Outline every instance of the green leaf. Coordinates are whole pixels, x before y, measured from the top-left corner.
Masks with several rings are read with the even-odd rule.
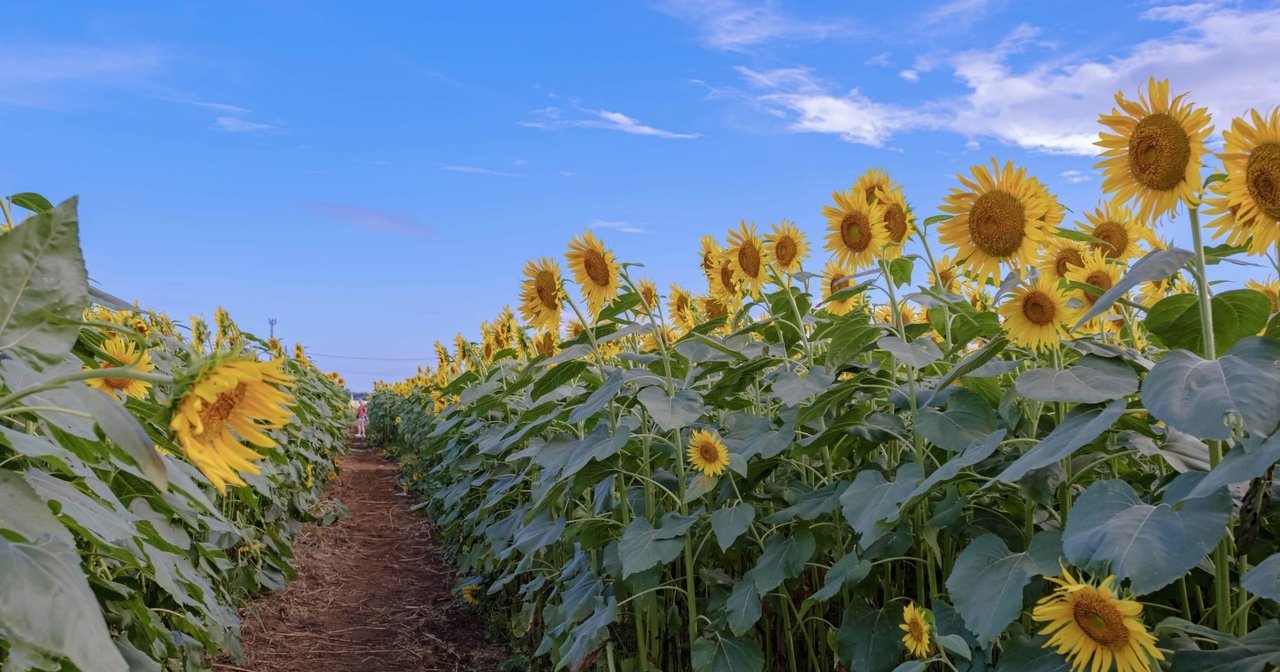
[[[137,418],[114,396],[78,384],[71,387],[108,437],[137,463],[152,484],[162,491],[167,490],[167,472],[153,442]]]
[[[860,546],[865,549],[889,531],[893,526],[885,523],[890,519],[896,520],[900,512],[900,507],[910,496],[923,476],[920,467],[913,462],[902,465],[897,472],[896,481],[889,482],[875,469],[866,469],[858,473],[853,483],[840,498],[845,518],[861,536]]]
[[[0,266],[4,271],[0,276],[0,352],[6,352],[37,367],[62,361],[76,341],[80,328],[72,321],[79,320],[88,301],[88,281],[79,241],[76,198],[72,198],[50,211],[38,214],[0,238]]]
[[[613,369],[603,383],[581,404],[572,409],[567,423],[576,425],[595,415],[614,399],[625,381],[623,369]]]
[[[1135,263],[1121,279],[1097,299],[1089,310],[1083,314],[1072,328],[1073,332],[1085,323],[1109,309],[1113,304],[1131,289],[1143,282],[1162,280],[1174,275],[1194,256],[1191,252],[1177,248],[1154,250]]]
[[[1138,391],[1138,377],[1132,368],[1119,359],[1086,355],[1075,365],[1065,370],[1050,368],[1039,368],[1028,370],[1016,379],[1015,388],[1019,394],[1036,401],[1049,402],[1098,403],[1121,398]]]
[[[1227,414],[1237,416],[1252,435],[1265,436],[1272,434],[1280,423],[1280,396],[1274,392],[1280,388],[1280,342],[1258,337],[1240,340],[1222,359],[1206,360],[1186,351],[1173,351],[1154,366],[1143,382],[1140,398],[1152,415],[1172,427],[1202,439],[1228,439],[1232,430],[1225,421]]]
[[[957,558],[946,585],[967,628],[977,636],[979,644],[984,647],[997,639],[1009,624],[1017,618],[1023,607],[1023,590],[1034,577],[1057,572],[1062,540],[1058,533],[1043,531],[1035,535],[1028,550],[1020,553],[1012,553],[998,535],[989,533],[974,540]]]
[[[40,543],[17,543],[0,536],[0,627],[10,639],[47,653],[65,657],[82,670],[101,670],[105,672],[125,672],[129,668],[113,643],[96,598],[80,568],[80,559],[73,546],[51,540]]]
[[[662,565],[675,559],[684,548],[684,539],[676,538],[660,529],[653,528],[646,519],[641,517],[634,520],[626,529],[619,543],[618,552],[622,562],[622,579],[655,566]]]
[[[872,565],[868,560],[859,558],[855,553],[849,552],[828,569],[822,588],[813,594],[810,599],[820,602],[828,600],[836,596],[846,584],[857,585],[871,573]]]
[[[6,529],[17,533],[29,542],[37,542],[47,538],[67,546],[74,547],[75,541],[72,535],[50,511],[45,502],[17,472],[0,468],[0,529]]]
[[[781,369],[774,379],[771,390],[771,396],[777,399],[787,406],[796,406],[827,389],[834,380],[834,376],[821,366],[815,366],[803,376],[788,368]]]
[[[900,257],[891,261],[889,265],[889,272],[892,279],[897,287],[901,287],[910,283],[912,275],[914,263],[913,259],[909,257]]]
[[[1271,308],[1270,299],[1256,290],[1240,289],[1225,292],[1212,297],[1215,355],[1220,356],[1239,340],[1259,333],[1266,325]],[[1170,349],[1184,349],[1203,355],[1202,332],[1198,295],[1180,294],[1162,299],[1150,309],[1144,323],[1146,328]]]
[[[1126,400],[1118,399],[1105,406],[1077,406],[1068,413],[1063,422],[1032,448],[1007,467],[996,477],[995,481],[1006,482],[1016,482],[1029,472],[1058,462],[1070,456],[1077,450],[1095,440],[1118,420],[1126,408]],[[991,486],[990,482],[983,488]]]
[[[1216,650],[1179,650],[1174,655],[1168,672],[1262,672],[1270,665],[1280,665],[1280,623],[1272,619],[1239,639],[1224,637]]]
[[[781,585],[784,580],[798,576],[817,548],[813,533],[806,527],[800,527],[792,537],[787,537],[781,532],[775,532],[765,540],[763,553],[752,570],[747,572],[746,578],[753,581],[761,594],[766,594]]]
[[[837,633],[837,649],[840,661],[848,669],[863,672],[889,672],[901,661],[903,654],[901,638],[902,606],[896,602],[883,609],[874,610],[860,600],[854,600],[846,610]]]
[[[641,389],[636,396],[662,431],[670,431],[686,427],[700,417],[706,409],[700,396],[692,390],[680,390],[672,397],[668,397],[660,387],[652,386]]]
[[[981,396],[967,389],[957,388],[947,399],[947,408],[945,412],[930,407],[922,408],[916,412],[914,422],[915,430],[932,443],[950,452],[962,451],[975,441],[980,441],[996,429],[996,410]]]
[[[842,317],[834,328],[826,332],[829,339],[826,361],[826,365],[829,370],[836,371],[850,362],[865,349],[876,341],[885,332],[882,326],[868,324],[865,314],[856,313],[850,316]]]
[[[727,551],[737,539],[749,529],[755,517],[755,510],[753,506],[744,502],[735,506],[718,509],[712,512],[710,518],[713,531],[721,550]]]
[[[1024,636],[1014,636],[1004,646],[999,663],[996,667],[997,672],[1072,672],[1072,668],[1065,658],[1053,649],[1045,647],[1049,636],[1030,638]]]
[[[1168,504],[1153,505],[1143,502],[1131,486],[1123,481],[1097,481],[1081,494],[1071,509],[1063,534],[1063,551],[1071,564],[1096,572],[1107,571],[1122,580],[1129,579],[1131,589],[1138,595],[1144,595],[1166,586],[1191,570],[1213,549],[1226,532],[1232,509],[1232,499],[1225,489],[1209,496],[1186,501],[1178,510]],[[1195,476],[1185,474],[1181,479]]]
[[[993,454],[1006,434],[1005,430],[1001,429],[992,432],[981,440],[975,440],[960,454],[942,465],[919,484],[911,494],[909,500],[929,494],[934,487],[955,477],[964,469],[976,465]]]
[[[1275,601],[1280,601],[1280,553],[1272,555],[1262,562],[1247,571],[1241,579],[1241,585],[1252,594]]]
[[[1216,467],[1213,467],[1190,491],[1184,499],[1198,498],[1209,495],[1228,485],[1246,482],[1263,474],[1280,460],[1280,431],[1262,444],[1251,449],[1247,449],[1242,445],[1237,445],[1226,454]]]
[[[18,206],[36,213],[42,213],[53,209],[55,207],[45,197],[37,193],[31,192],[23,192],[9,196],[9,201],[14,205]]]
[[[535,401],[558,388],[563,384],[572,380],[584,371],[588,367],[587,362],[580,360],[576,360],[550,367],[537,379],[532,388],[530,395],[531,400]]]
[[[732,639],[718,636],[714,639],[699,639],[692,648],[692,667],[699,672],[763,672],[764,660],[758,644],[753,639]]]
[[[739,636],[752,629],[761,616],[761,594],[754,581],[745,578],[737,583],[726,601],[724,609],[729,627],[733,634]]]
[[[107,506],[82,492],[69,483],[35,468],[25,471],[24,479],[43,500],[57,502],[60,506],[60,515],[72,521],[72,527],[79,527],[109,545],[128,547],[136,535],[137,518],[125,510],[111,510]]]
[[[908,342],[897,336],[886,336],[877,340],[878,347],[889,352],[901,363],[917,368],[922,368],[937,361],[942,358],[943,354],[937,345],[932,339],[924,337]]]

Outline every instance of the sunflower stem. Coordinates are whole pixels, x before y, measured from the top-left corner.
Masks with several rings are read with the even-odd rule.
[[[67,383],[100,378],[125,379],[146,381],[155,384],[170,384],[174,382],[174,378],[160,374],[145,373],[129,367],[106,367],[108,368],[89,369],[73,372],[51,378],[41,383],[12,393],[0,399],[0,408],[4,408],[28,396],[59,387]]]

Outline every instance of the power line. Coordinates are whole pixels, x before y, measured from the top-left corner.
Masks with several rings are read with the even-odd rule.
[[[435,358],[434,356],[417,358],[398,358],[372,357],[337,355],[317,353],[307,353],[308,356],[321,357],[355,360],[382,361],[395,361],[418,362],[428,361]]]

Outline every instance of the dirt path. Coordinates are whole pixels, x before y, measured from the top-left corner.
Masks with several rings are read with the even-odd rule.
[[[409,512],[410,498],[396,495],[395,466],[373,453],[356,450],[344,457],[342,474],[330,487],[327,495],[341,499],[351,513],[332,527],[310,527],[296,539],[294,550],[299,577],[284,590],[255,601],[243,610],[243,644],[247,659],[246,668],[255,672],[492,672],[506,656],[502,648],[486,642],[483,622],[453,595],[454,575],[440,557],[431,521]]]

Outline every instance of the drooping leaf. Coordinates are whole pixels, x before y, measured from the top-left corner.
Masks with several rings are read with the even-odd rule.
[[[686,389],[677,391],[673,397],[668,397],[660,387],[652,386],[641,389],[637,394],[637,398],[660,428],[665,432],[686,427],[700,417],[706,410],[701,398],[695,391]]]
[[[106,435],[137,463],[152,484],[162,491],[167,489],[167,471],[151,439],[136,417],[125,408],[114,395],[108,395],[78,384],[70,387],[77,395]]]
[[[761,594],[766,594],[781,585],[783,581],[798,576],[816,549],[816,543],[813,533],[806,527],[800,527],[790,538],[777,531],[765,540],[764,551],[753,568],[746,573],[746,578],[753,581]]]
[[[844,517],[861,536],[860,546],[865,549],[893,528],[887,521],[898,517],[901,506],[915,489],[923,475],[918,465],[912,462],[900,466],[895,481],[889,482],[875,469],[867,469],[859,472],[853,483],[841,497]]]
[[[734,506],[718,509],[712,512],[710,518],[713,531],[721,550],[727,551],[737,539],[749,529],[755,517],[755,508],[750,504],[743,502]]]
[[[1143,282],[1163,280],[1174,275],[1194,256],[1192,252],[1177,248],[1154,250],[1135,263],[1121,279],[1099,296],[1091,308],[1082,315],[1071,329],[1078,330],[1080,326],[1109,309],[1113,304],[1130,290]]]
[[[908,499],[914,499],[928,494],[937,485],[953,478],[966,468],[974,466],[992,455],[1005,435],[1005,430],[1001,429],[993,432],[979,441],[975,441],[959,455],[947,461],[922,481],[910,495]]]
[[[758,644],[752,639],[730,638],[718,636],[713,639],[699,639],[692,648],[692,668],[701,672],[762,672],[764,668],[764,659]]]
[[[529,397],[535,401],[573,379],[586,370],[588,363],[579,359],[550,367],[541,374],[534,383]]]
[[[1241,584],[1249,593],[1275,601],[1280,601],[1280,553],[1272,555],[1262,562],[1247,571],[1241,579]]]
[[[620,390],[625,380],[623,369],[613,369],[603,383],[581,404],[575,407],[571,412],[567,422],[571,424],[576,424],[593,416],[605,407],[608,403],[612,401]]]
[[[782,369],[775,378],[771,390],[771,395],[787,406],[795,406],[820,393],[829,387],[834,380],[834,376],[823,367],[817,366],[808,371],[806,375],[802,376],[790,369]]]
[[[915,415],[914,424],[917,431],[932,443],[951,452],[962,451],[975,441],[981,441],[996,428],[996,411],[983,397],[967,389],[957,388],[947,398],[946,411],[941,411],[928,407],[919,409]]]
[[[1138,391],[1138,378],[1133,369],[1117,359],[1086,355],[1075,365],[1064,370],[1049,368],[1039,368],[1028,370],[1017,378],[1015,387],[1019,394],[1036,401],[1049,402],[1099,403],[1124,397]]]
[[[740,636],[753,628],[761,616],[761,594],[755,582],[749,579],[743,579],[736,584],[725,603],[724,609],[726,614],[727,622],[734,635]]]
[[[859,558],[855,553],[849,552],[829,568],[826,574],[823,586],[809,598],[815,601],[825,601],[835,597],[846,584],[856,585],[869,575],[872,568],[871,564],[868,560]]]
[[[1070,456],[1077,450],[1095,440],[1118,420],[1125,410],[1126,404],[1125,399],[1118,399],[1105,406],[1077,406],[1069,412],[1063,422],[1038,443],[1007,467],[995,478],[999,482],[1016,482],[1029,472],[1058,462]]]
[[[1181,650],[1174,653],[1169,672],[1262,672],[1270,665],[1280,664],[1280,622],[1271,620],[1240,638],[1221,638],[1217,650]]]
[[[975,635],[983,648],[993,641],[1017,618],[1023,607],[1023,589],[1035,576],[1057,573],[1062,546],[1061,535],[1043,530],[1035,535],[1027,552],[1012,553],[998,535],[986,534],[972,541],[958,557],[946,584],[957,609],[969,630]]]
[[[79,319],[88,301],[88,280],[79,241],[77,199],[72,198],[55,208],[36,215],[0,238],[0,309],[0,350],[37,367],[60,362],[70,350],[79,333],[79,326],[71,322]]]
[[[625,530],[619,544],[618,551],[621,559],[624,578],[658,565],[662,565],[675,559],[683,549],[684,543],[683,538],[677,538],[668,531],[653,528],[645,518],[637,517]]]
[[[1212,297],[1213,326],[1216,356],[1220,356],[1239,340],[1259,333],[1265,327],[1271,308],[1270,300],[1260,292],[1248,289],[1226,291]],[[1192,294],[1178,294],[1163,299],[1154,305],[1147,314],[1144,324],[1148,330],[1170,349],[1185,349],[1204,356],[1199,296]]]
[[[836,636],[838,654],[841,664],[851,670],[862,672],[889,672],[902,660],[903,652],[901,639],[902,633],[898,626],[902,623],[902,606],[898,603],[893,603],[883,609],[873,609],[860,600],[854,600],[845,611]]]
[[[1226,454],[1216,467],[1212,468],[1187,494],[1187,499],[1202,497],[1213,493],[1231,484],[1246,482],[1263,474],[1280,460],[1280,432],[1261,444],[1251,449],[1247,449],[1242,445],[1237,445]]]
[[[937,361],[942,358],[943,354],[935,342],[929,338],[921,338],[908,342],[897,336],[886,336],[877,340],[878,347],[891,353],[899,362],[915,368],[922,368]]]
[[[1142,384],[1141,399],[1153,416],[1173,427],[1201,439],[1225,439],[1230,437],[1230,428],[1224,420],[1230,413],[1241,420],[1246,430],[1260,436],[1271,435],[1280,423],[1280,396],[1274,393],[1280,386],[1280,342],[1258,337],[1240,340],[1219,360],[1206,360],[1186,351],[1173,351],[1154,366]]]

